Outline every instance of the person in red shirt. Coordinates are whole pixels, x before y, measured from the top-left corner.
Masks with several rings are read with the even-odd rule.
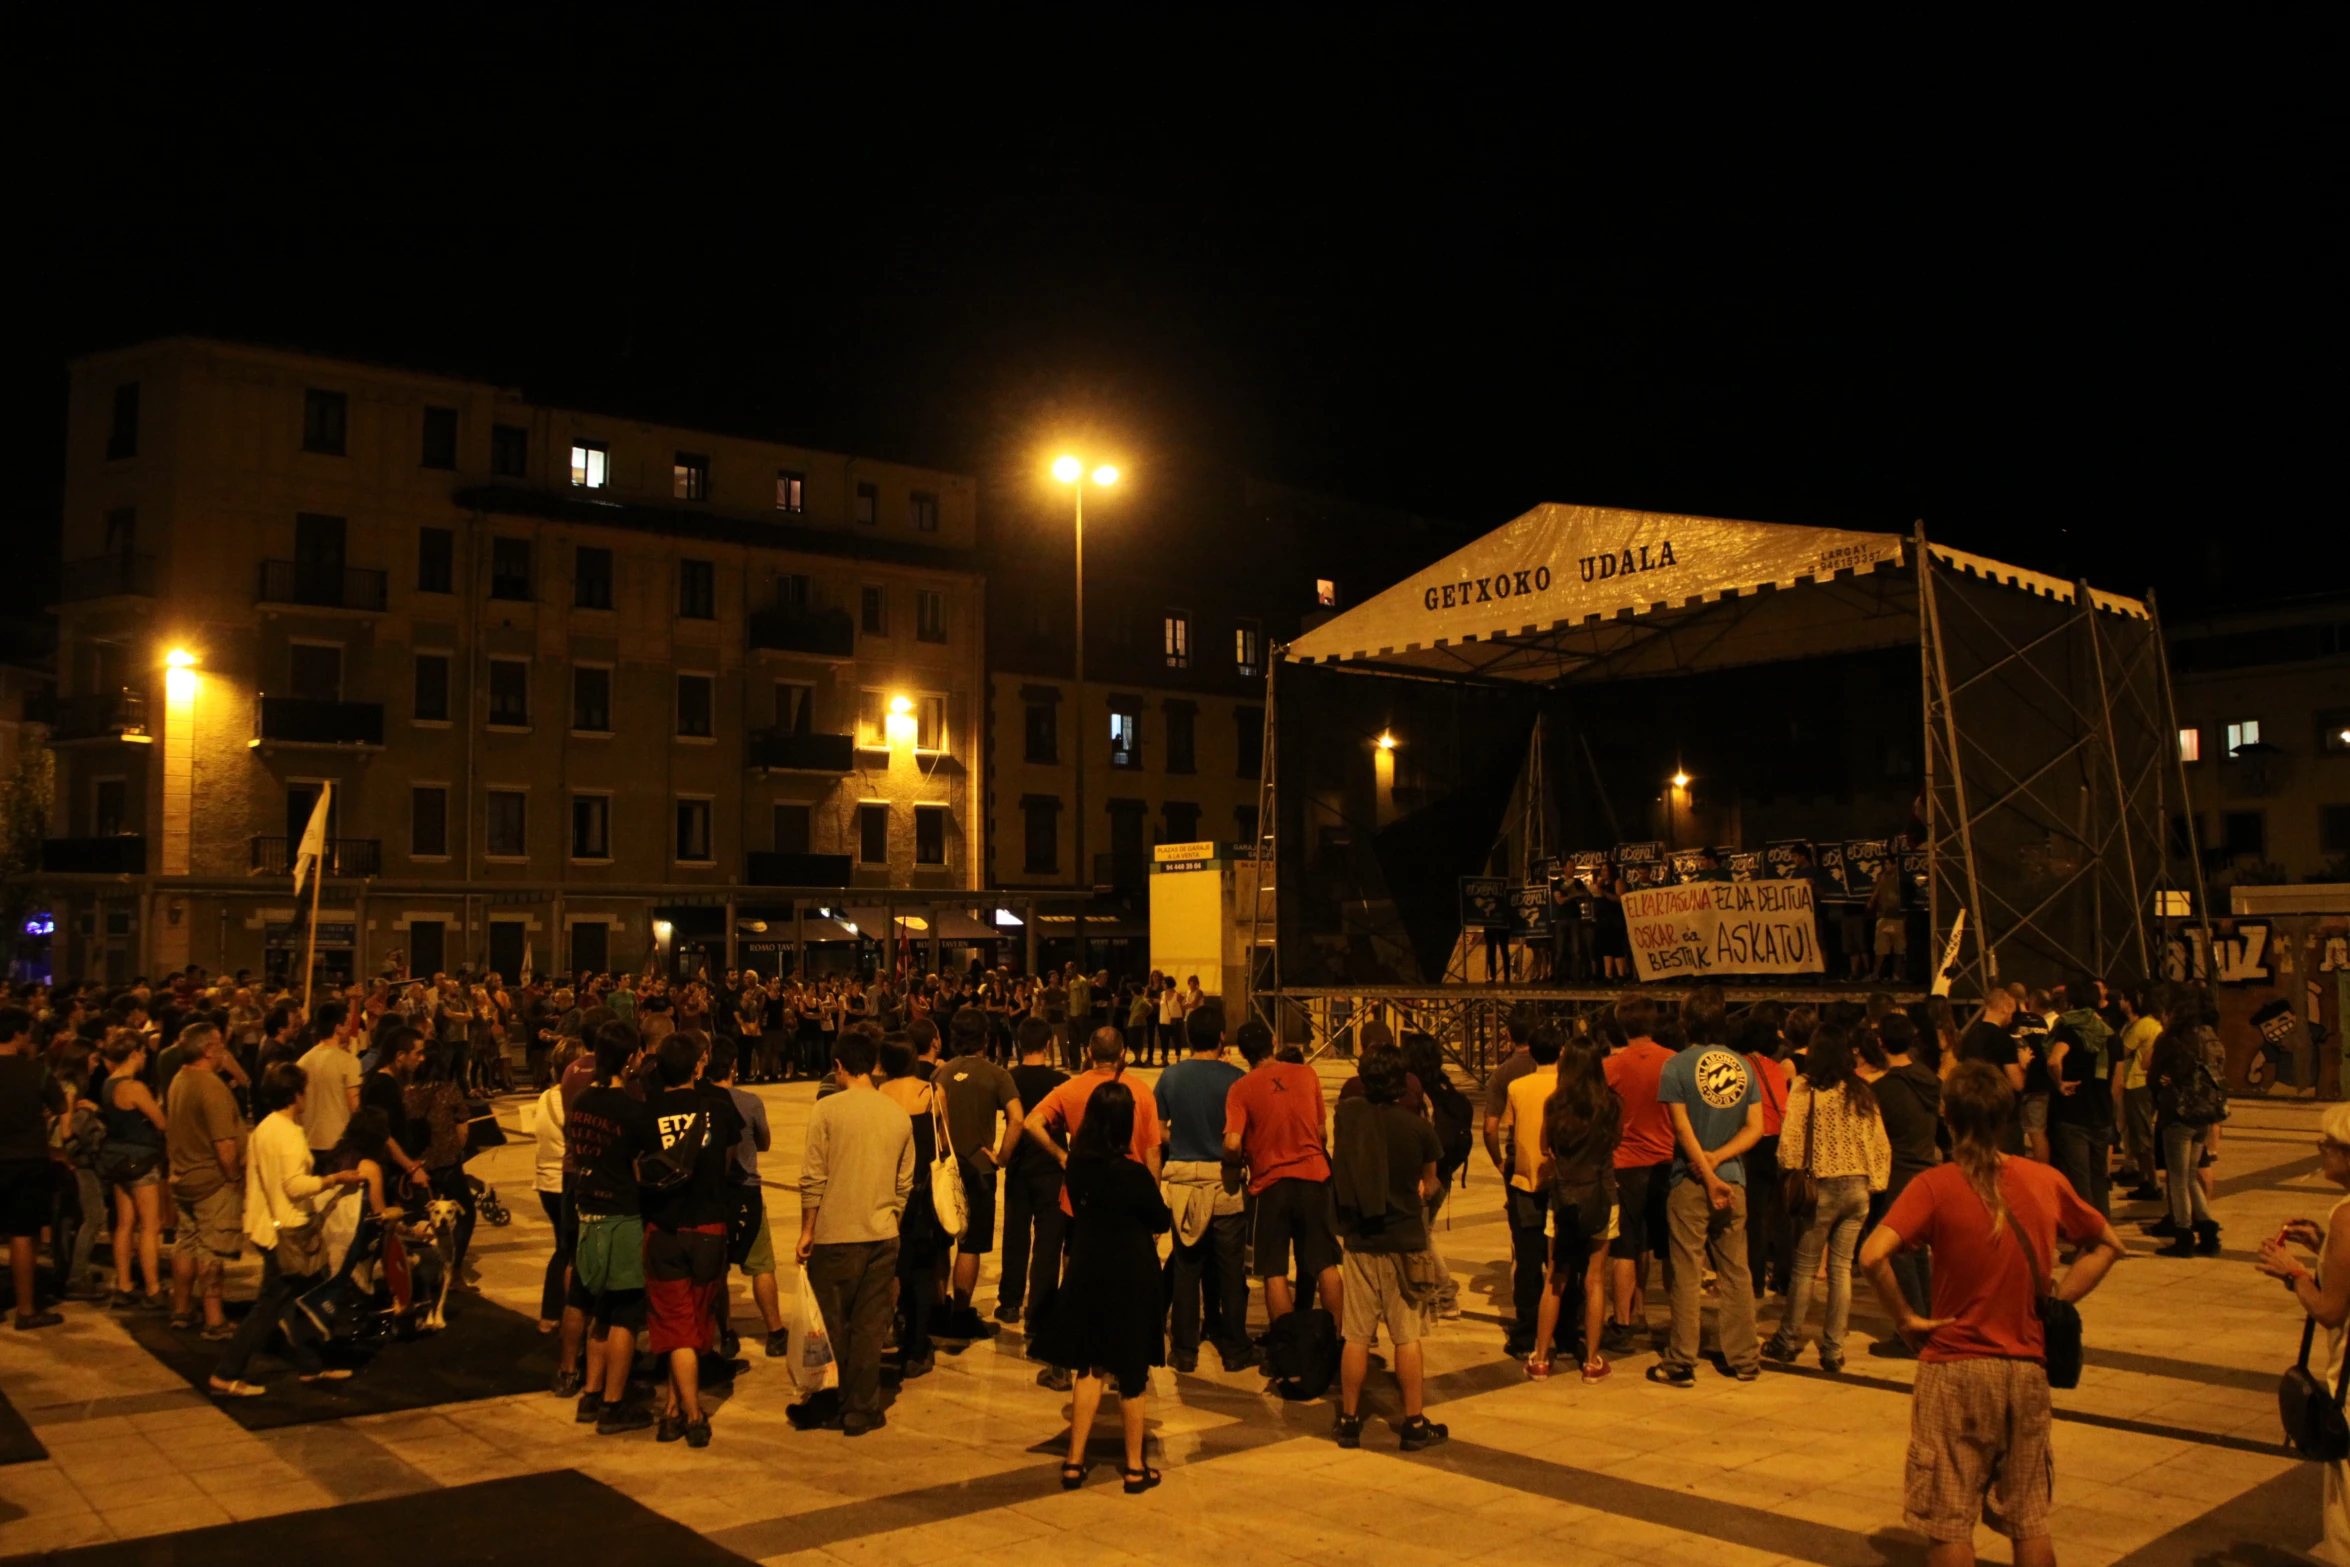
[[[2016,1567],[2052,1567],[2056,1559],[2049,1528],[2053,1483],[2044,1331],[2035,1304],[2043,1279],[2061,1301],[2078,1301],[2093,1289],[2124,1249],[2105,1217],[2078,1197],[2065,1177],[2050,1166],[2001,1153],[2017,1097],[2002,1072],[1979,1061],[1958,1065],[1943,1089],[1942,1108],[1955,1142],[1951,1160],[1914,1177],[1863,1246],[1860,1260],[1884,1310],[1918,1355],[1905,1493],[1906,1522],[1929,1538],[1928,1567],[1973,1567],[1973,1528],[1980,1517],[2013,1539]],[[1919,1316],[1900,1289],[1891,1261],[1897,1252],[1920,1245],[1933,1249],[1932,1317]],[[2059,1235],[2080,1249],[2061,1280],[2053,1273]]]
[[[1621,1041],[1603,1063],[1603,1073],[1622,1106],[1622,1136],[1613,1156],[1619,1200],[1619,1234],[1609,1245],[1615,1306],[1602,1345],[1610,1356],[1637,1353],[1639,1337],[1648,1330],[1645,1302],[1648,1253],[1665,1249],[1668,1238],[1666,1212],[1676,1139],[1669,1111],[1657,1100],[1661,1074],[1675,1052],[1652,1037],[1657,1024],[1657,1004],[1645,997],[1630,994],[1614,1005],[1612,1024]]]
[[[1293,1252],[1300,1278],[1313,1280],[1321,1307],[1343,1322],[1341,1254],[1336,1235],[1325,1133],[1325,1110],[1319,1076],[1306,1065],[1275,1060],[1271,1033],[1262,1023],[1250,1022],[1236,1032],[1236,1041],[1250,1071],[1228,1091],[1224,1145],[1228,1156],[1245,1160],[1255,1207],[1252,1269],[1264,1283],[1269,1323],[1296,1308],[1290,1276]]]

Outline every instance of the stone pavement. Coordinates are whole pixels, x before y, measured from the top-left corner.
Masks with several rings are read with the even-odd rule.
[[[1428,1339],[1431,1412],[1452,1426],[1450,1445],[1407,1458],[1378,1422],[1355,1453],[1328,1440],[1332,1405],[1282,1405],[1254,1374],[1158,1372],[1151,1411],[1168,1478],[1144,1498],[1123,1497],[1108,1465],[1075,1494],[1060,1491],[1052,1448],[1066,1436],[1066,1398],[1036,1387],[1016,1328],[952,1356],[897,1397],[884,1430],[855,1441],[787,1426],[788,1378],[758,1353],[747,1289],[735,1296],[753,1367],[716,1412],[714,1444],[704,1452],[574,1425],[569,1401],[536,1394],[247,1433],[138,1348],[104,1311],[74,1305],[68,1325],[32,1336],[0,1331],[0,1387],[52,1456],[0,1468],[0,1556],[173,1534],[179,1560],[242,1559],[320,1548],[298,1532],[379,1530],[384,1508],[314,1511],[407,1497],[425,1562],[434,1521],[511,1535],[516,1562],[579,1560],[578,1534],[532,1523],[533,1507],[577,1510],[578,1485],[601,1484],[628,1515],[670,1520],[736,1557],[793,1565],[1003,1563],[1014,1550],[1087,1561],[1398,1567],[1464,1561],[1761,1567],[1780,1560],[1853,1567],[1922,1562],[1922,1543],[1900,1526],[1910,1362],[1869,1358],[1864,1344],[1884,1329],[1863,1289],[1846,1375],[1770,1370],[1752,1386],[1704,1370],[1691,1392],[1647,1385],[1642,1354],[1597,1388],[1568,1375],[1536,1385],[1500,1353],[1508,1247],[1497,1179],[1479,1154],[1440,1245],[1461,1279],[1466,1317]],[[2280,1450],[2273,1388],[2297,1343],[2298,1317],[2282,1290],[2247,1266],[2258,1239],[2295,1214],[2321,1218],[2337,1194],[2315,1177],[2315,1106],[2244,1103],[2225,1131],[2220,1190],[2227,1256],[2189,1261],[2134,1255],[2085,1307],[2090,1364],[2081,1389],[2057,1395],[2055,1537],[2068,1567],[2274,1560],[2317,1539],[2318,1471]],[[533,1315],[549,1234],[531,1191],[526,1139],[473,1163],[501,1191],[515,1222],[477,1233],[485,1293]],[[811,1087],[761,1088],[776,1126],[769,1182],[793,1181]],[[2006,1541],[1982,1531],[1985,1559],[2009,1560]],[[789,1236],[796,1206],[776,1201],[778,1238]],[[1375,1373],[1372,1397],[1392,1409],[1393,1388]],[[1758,1312],[1767,1333],[1783,1309],[1775,1297]],[[992,1257],[978,1300],[994,1304]]]

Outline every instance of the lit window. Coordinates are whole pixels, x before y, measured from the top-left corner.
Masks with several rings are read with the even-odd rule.
[[[927,695],[917,698],[915,749],[934,752],[947,750],[946,699],[943,695]]]
[[[859,692],[857,731],[857,744],[862,748],[880,750],[887,748],[887,697],[885,692],[875,689],[866,689]]]
[[[917,590],[917,613],[916,636],[919,641],[943,644],[947,639],[945,597],[943,593],[926,590]]]
[[[706,863],[712,860],[711,835],[711,801],[704,799],[682,799],[677,802],[677,829],[676,860],[681,863]]]
[[[571,482],[576,486],[588,488],[604,488],[609,483],[608,448],[606,442],[581,440],[571,445]]]
[[[1141,762],[1140,716],[1136,713],[1113,712],[1110,718],[1111,741],[1110,760],[1112,766],[1128,768],[1139,767]]]
[[[675,455],[673,467],[673,498],[692,501],[704,501],[709,498],[710,460],[706,455],[678,451]]]
[[[1169,612],[1163,618],[1163,649],[1166,668],[1189,668],[1189,626],[1187,612]]]
[[[2227,749],[2231,756],[2243,747],[2260,744],[2260,725],[2258,720],[2249,719],[2227,724],[2226,730]]]
[[[776,479],[776,509],[789,513],[803,513],[805,508],[804,474],[789,470],[779,470]]]
[[[2181,761],[2185,763],[2195,763],[2200,761],[2200,730],[2195,728],[2183,728],[2178,733],[2179,755]]]
[[[1245,677],[1253,677],[1259,673],[1259,629],[1256,623],[1243,621],[1236,627],[1234,645],[1236,674]]]
[[[1315,584],[1316,602],[1320,607],[1334,607],[1337,599],[1336,583],[1330,579],[1317,579]]]

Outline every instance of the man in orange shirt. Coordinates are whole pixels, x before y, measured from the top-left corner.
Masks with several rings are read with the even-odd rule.
[[[1268,1322],[1278,1320],[1296,1307],[1289,1272],[1293,1252],[1300,1277],[1312,1280],[1324,1310],[1343,1322],[1342,1258],[1336,1233],[1325,1132],[1325,1109],[1319,1076],[1307,1065],[1275,1060],[1271,1033],[1262,1023],[1250,1022],[1237,1030],[1236,1041],[1250,1070],[1227,1094],[1225,1146],[1227,1155],[1245,1160],[1254,1207],[1253,1267],[1265,1286]]]
[[[1648,1329],[1645,1296],[1648,1253],[1667,1251],[1666,1201],[1676,1140],[1669,1112],[1658,1100],[1658,1091],[1664,1065],[1675,1053],[1652,1037],[1658,1020],[1655,1002],[1634,994],[1616,1003],[1612,1022],[1621,1039],[1602,1067],[1622,1106],[1622,1135],[1614,1156],[1619,1195],[1619,1234],[1610,1245],[1615,1307],[1603,1339],[1604,1352],[1614,1355],[1636,1354],[1639,1335]]]
[[[1125,1040],[1117,1028],[1106,1025],[1093,1031],[1087,1047],[1092,1069],[1060,1084],[1046,1095],[1037,1112],[1022,1123],[1026,1134],[1065,1170],[1068,1146],[1081,1126],[1089,1100],[1100,1087],[1123,1076]],[[1155,1181],[1160,1174],[1162,1133],[1152,1093],[1135,1093],[1134,1127],[1130,1144],[1131,1156],[1149,1169]],[[1038,1385],[1057,1391],[1069,1391],[1073,1381],[1071,1369],[1049,1365],[1037,1376]],[[1065,1185],[1058,1200],[1063,1215],[1073,1215]],[[1031,1333],[1040,1325],[1031,1320]]]

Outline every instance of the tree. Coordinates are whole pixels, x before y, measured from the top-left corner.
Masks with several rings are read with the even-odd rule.
[[[6,929],[11,946],[41,899],[40,878],[43,843],[48,834],[54,775],[54,759],[44,727],[28,724],[21,727],[16,763],[0,780],[0,928]]]

